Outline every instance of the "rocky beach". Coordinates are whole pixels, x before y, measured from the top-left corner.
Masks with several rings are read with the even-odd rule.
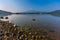
[[[17,25],[13,23],[9,23],[8,21],[1,21],[0,19],[0,40],[59,40],[59,37],[57,36],[55,31],[50,30],[50,31],[42,27],[38,27],[40,28],[36,27],[24,26],[25,27],[17,26]]]

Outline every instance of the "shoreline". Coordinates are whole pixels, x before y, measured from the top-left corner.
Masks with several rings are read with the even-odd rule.
[[[40,28],[26,26],[22,27],[15,25],[17,24],[7,22],[5,21],[0,21],[0,35],[4,36],[2,37],[0,36],[3,40],[6,40],[4,39],[8,40],[8,38],[11,40],[15,39],[13,40],[18,39],[16,40],[20,39],[24,39],[23,40],[28,39],[32,40],[31,39],[33,40],[35,39],[39,40],[43,40],[47,39],[48,40],[48,39],[52,40],[59,39],[56,34],[55,32],[50,30],[50,32],[42,27],[43,28],[39,27]],[[6,35],[6,39],[5,37]],[[2,33],[1,34],[1,32],[2,32]],[[22,33],[22,34],[21,35],[21,33]],[[8,35],[10,36],[7,36]]]

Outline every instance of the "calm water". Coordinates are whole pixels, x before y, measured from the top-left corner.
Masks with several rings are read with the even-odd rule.
[[[8,15],[9,19],[7,19],[11,22],[21,26],[28,25],[32,26],[30,25],[37,27],[41,26],[44,27],[50,28],[55,30],[59,32],[60,30],[60,17],[54,16],[47,14],[41,15],[43,14],[37,15],[39,14],[19,14],[21,15],[16,14],[18,15],[14,14],[12,15]],[[36,21],[32,21],[32,19],[36,19]]]

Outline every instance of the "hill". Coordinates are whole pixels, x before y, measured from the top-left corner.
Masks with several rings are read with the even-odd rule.
[[[12,15],[11,14],[13,13],[9,12],[0,10],[0,16]]]
[[[4,16],[14,14],[50,14],[56,16],[60,16],[60,10],[56,10],[51,12],[44,12],[34,11],[22,12],[13,13],[1,10],[0,11],[0,16]]]

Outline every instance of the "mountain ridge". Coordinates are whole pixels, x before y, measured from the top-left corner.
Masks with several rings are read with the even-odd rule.
[[[39,12],[41,11],[31,12],[32,11],[28,12],[30,11],[26,12],[20,12],[14,13],[6,11],[0,10],[0,14],[31,14],[29,13],[34,14],[32,13],[37,14],[43,13],[41,14],[60,14],[60,10],[57,10],[49,12]]]
[[[4,16],[14,14],[50,14],[56,16],[60,16],[60,10],[57,10],[49,12],[38,12],[40,11],[32,12],[23,12],[17,13],[19,12],[15,13],[9,12],[1,10],[0,11],[0,16]]]

